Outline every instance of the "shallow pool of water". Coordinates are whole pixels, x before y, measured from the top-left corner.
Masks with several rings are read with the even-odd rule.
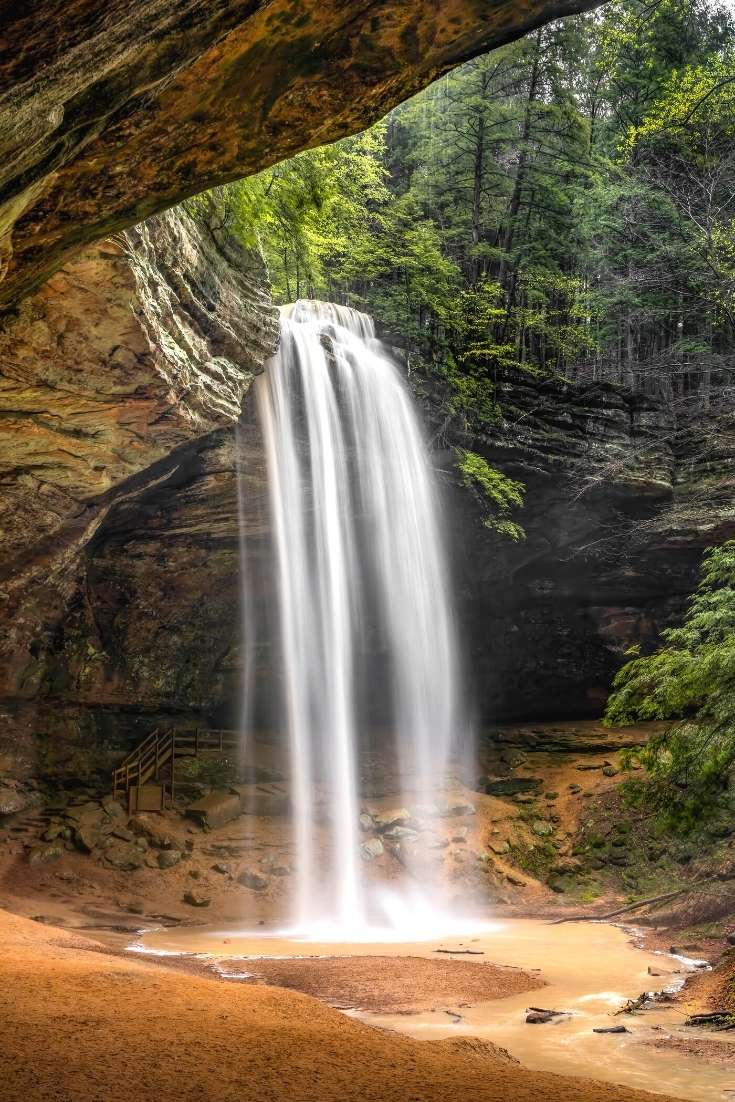
[[[702,1038],[702,1032],[683,1028],[685,1014],[679,1007],[663,1005],[636,1015],[615,1015],[615,1011],[642,992],[680,983],[694,964],[639,948],[631,932],[609,924],[587,923],[551,924],[542,920],[514,919],[500,922],[466,936],[411,943],[321,943],[204,927],[161,930],[143,934],[138,947],[147,952],[202,954],[214,958],[235,958],[244,961],[239,973],[247,973],[247,961],[263,957],[358,956],[435,956],[436,950],[474,950],[477,957],[463,952],[457,959],[487,961],[538,972],[548,985],[532,992],[467,1007],[446,1005],[411,1015],[351,1013],[353,1017],[421,1039],[476,1035],[504,1047],[527,1067],[608,1081],[701,1102],[722,1102],[735,1099],[735,1041],[717,1034],[729,1061],[724,1063],[649,1044],[669,1037]],[[531,1005],[570,1012],[548,1024],[530,1025],[525,1022],[525,1009]],[[595,1034],[592,1030],[622,1024],[630,1031],[625,1034]],[[655,977],[648,970],[672,973]]]

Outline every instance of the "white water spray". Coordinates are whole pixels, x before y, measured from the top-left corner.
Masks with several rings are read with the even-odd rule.
[[[433,907],[415,885],[382,898],[368,887],[360,854],[358,756],[365,721],[359,706],[366,623],[377,618],[390,673],[390,725],[407,791],[398,798],[429,817],[446,781],[453,738],[461,733],[455,634],[432,472],[409,390],[375,335],[371,318],[347,307],[302,300],[283,312],[280,349],[259,386],[259,404],[266,446],[279,580],[280,619],[295,828],[297,886],[294,919],[296,929],[355,938],[379,926],[411,925]],[[317,847],[326,840],[326,855]]]

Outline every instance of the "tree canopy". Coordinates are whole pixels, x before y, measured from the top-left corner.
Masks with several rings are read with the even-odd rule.
[[[472,421],[493,419],[497,377],[519,371],[609,380],[660,396],[673,405],[707,406],[714,384],[730,377],[735,337],[735,30],[729,9],[715,0],[615,0],[596,12],[559,21],[448,74],[361,136],[312,151],[225,190],[226,204],[241,235],[261,243],[278,301],[309,295],[347,302],[372,312],[389,335],[407,346],[413,368],[445,375],[454,390],[454,406]]]

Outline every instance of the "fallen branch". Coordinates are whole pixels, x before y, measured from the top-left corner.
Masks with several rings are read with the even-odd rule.
[[[703,882],[699,881],[683,888],[668,892],[630,904],[603,915],[589,914],[580,914],[563,917],[555,920],[550,924],[560,924],[568,922],[585,921],[605,921],[644,907],[664,902],[692,891]]]
[[[693,1015],[686,1019],[685,1026],[691,1026],[709,1028],[717,1031],[726,1031],[735,1030],[735,1013],[725,1010]]]
[[[483,950],[465,949],[458,949],[454,950],[442,948],[437,948],[432,951],[439,953],[454,955],[485,955]]]

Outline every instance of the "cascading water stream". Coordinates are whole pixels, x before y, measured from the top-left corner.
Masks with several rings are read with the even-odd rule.
[[[432,473],[410,392],[375,335],[371,318],[348,307],[303,300],[283,311],[280,348],[257,390],[266,447],[276,556],[286,715],[290,738],[297,881],[294,922],[300,932],[329,929],[346,935],[397,919],[382,912],[375,892],[369,889],[360,855],[358,755],[365,720],[360,707],[366,623],[378,618],[391,684],[390,731],[396,745],[404,794],[410,790],[413,807],[430,812],[446,781],[453,738],[461,733],[456,642]],[[317,853],[317,833],[326,846],[328,859]]]

